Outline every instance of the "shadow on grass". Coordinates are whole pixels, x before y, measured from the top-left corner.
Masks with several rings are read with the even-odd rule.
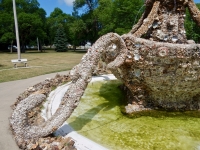
[[[43,50],[42,52],[35,50],[27,50],[26,53],[35,53],[33,54],[40,53],[69,53],[67,52],[74,53],[85,53],[88,51],[86,50],[79,49],[73,50],[69,49],[71,50],[67,50],[66,52],[57,52],[54,50]]]
[[[68,50],[69,52],[82,53],[86,53],[88,51],[85,49],[81,49],[71,50],[72,49]]]
[[[70,49],[65,52],[57,52],[54,50],[43,50],[42,52],[37,50],[26,50],[26,52],[24,53],[20,53],[23,54],[35,54],[39,53],[37,54],[44,53],[66,53],[70,52],[77,53],[85,53],[88,51],[83,49],[78,49],[74,50]],[[10,51],[0,51],[0,53],[9,54],[17,54],[17,52],[14,52],[10,53]]]
[[[44,52],[32,51],[27,51],[26,54],[31,54],[35,53],[33,54],[42,53],[49,53],[45,51]]]

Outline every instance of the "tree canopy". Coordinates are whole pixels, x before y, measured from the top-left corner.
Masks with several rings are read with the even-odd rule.
[[[198,26],[197,25],[192,19],[192,17],[190,15],[188,9],[186,12],[186,19],[185,23],[186,33],[188,39],[191,40],[191,39],[198,43],[200,43],[200,33],[199,35],[200,31],[200,27]],[[199,9],[200,9],[200,4],[196,4]]]
[[[18,19],[19,33],[21,44],[21,49],[23,53],[25,50],[25,46],[28,45],[32,42],[30,41],[36,41],[37,36],[40,40],[44,40],[47,36],[46,35],[45,28],[46,18],[46,14],[45,10],[39,7],[39,4],[37,0],[16,0],[17,13]],[[16,40],[15,39],[14,16],[13,18],[13,4],[11,0],[4,0],[0,1],[0,21],[1,25],[0,30],[0,43],[11,43]]]
[[[50,16],[46,16],[46,13],[44,9],[39,7],[40,5],[37,0],[16,0],[17,11],[19,27],[20,43],[21,41],[22,51],[24,51],[25,46],[28,45],[36,44],[36,40],[38,37],[41,43],[47,45],[53,45],[57,30],[59,25],[62,24],[68,43],[74,46],[83,45],[89,42],[94,43],[100,36],[105,34],[109,32],[115,32],[121,35],[130,31],[132,27],[138,20],[142,14],[145,7],[142,1],[118,0],[75,0],[73,6],[73,10],[72,14],[67,14],[63,12],[60,8],[55,8],[53,12],[51,12]],[[15,44],[15,33],[12,0],[0,0],[0,44],[5,44],[9,45],[13,43]],[[186,14],[185,29],[186,27],[187,35],[188,39],[192,39],[199,43],[200,39],[200,28],[195,24],[187,11]],[[200,8],[199,4],[196,5]]]

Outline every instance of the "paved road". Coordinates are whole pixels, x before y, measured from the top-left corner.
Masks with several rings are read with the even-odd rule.
[[[16,100],[16,99],[20,93],[21,93],[27,88],[30,86],[35,85],[35,84],[45,80],[46,78],[50,78],[54,77],[57,73],[51,73],[53,74],[48,74],[31,78],[27,79],[20,80],[8,82],[0,83],[0,150],[19,150],[13,138],[10,130],[9,129],[9,119],[8,119],[10,116],[12,111],[10,107]],[[68,74],[68,71],[64,71],[66,72],[59,72],[59,74]]]

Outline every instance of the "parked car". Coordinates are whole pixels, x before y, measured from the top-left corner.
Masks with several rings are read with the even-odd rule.
[[[15,52],[17,51],[17,46],[13,45],[12,47],[12,51]],[[9,45],[8,48],[8,50],[11,50],[11,45]]]

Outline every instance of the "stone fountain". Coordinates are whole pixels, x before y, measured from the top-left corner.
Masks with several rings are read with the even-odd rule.
[[[195,5],[192,1],[180,0],[172,0],[156,1],[148,0],[146,3],[146,10],[139,21],[128,34],[122,36],[128,51],[127,57],[123,65],[117,68],[117,70],[113,70],[114,75],[119,79],[121,79],[132,93],[137,85],[145,89],[148,94],[148,98],[146,98],[146,102],[151,105],[161,108],[176,110],[196,110],[200,108],[199,93],[199,67],[200,45],[193,42],[195,41],[187,40],[184,26],[185,10],[187,6],[193,18],[199,25],[199,12]]]
[[[151,106],[161,108],[173,110],[198,110],[200,107],[200,100],[199,96],[200,92],[200,86],[199,82],[200,78],[200,44],[195,44],[195,41],[187,40],[184,25],[185,14],[186,8],[188,8],[193,19],[200,26],[200,12],[192,0],[145,0],[146,9],[142,16],[136,25],[135,24],[130,32],[121,36],[115,33],[109,33],[99,38],[93,46],[88,51],[84,56],[79,64],[72,69],[70,73],[71,82],[68,90],[65,94],[61,101],[61,103],[55,114],[45,122],[37,126],[32,125],[27,122],[27,112],[35,107],[45,100],[49,91],[43,86],[37,86],[36,91],[28,94],[18,100],[18,104],[14,108],[10,121],[12,130],[18,145],[24,141],[34,138],[43,137],[49,135],[62,125],[70,116],[79,103],[79,101],[85,90],[100,59],[105,62],[107,66],[118,79],[122,81],[133,95],[138,88],[143,90],[146,94],[145,99],[137,100],[138,104],[141,100],[145,107]]]

